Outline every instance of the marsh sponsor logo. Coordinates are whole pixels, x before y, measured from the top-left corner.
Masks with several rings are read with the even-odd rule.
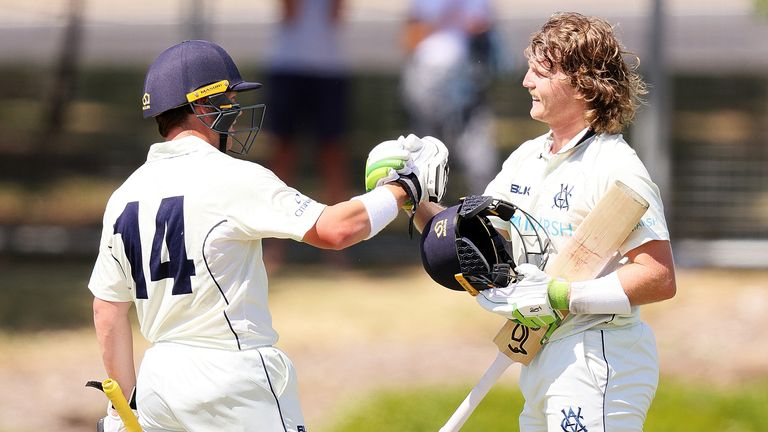
[[[546,232],[551,237],[572,237],[575,230],[575,226],[572,223],[558,220],[546,219],[539,219],[539,222]],[[518,215],[514,215],[511,221],[522,233],[533,232],[535,228],[534,227],[527,218],[522,218]]]
[[[656,218],[651,216],[646,216],[648,217],[643,217],[638,223],[633,230],[633,231],[643,227],[651,228],[655,226],[658,222]]]

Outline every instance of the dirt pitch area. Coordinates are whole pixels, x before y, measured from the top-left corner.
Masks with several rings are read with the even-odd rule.
[[[479,308],[469,296],[438,288],[418,267],[402,270],[336,272],[311,268],[284,270],[273,278],[271,299],[274,324],[281,335],[280,345],[293,359],[298,369],[308,425],[319,432],[345,405],[380,387],[449,383],[471,387],[496,355],[491,339],[503,322]],[[756,342],[768,339],[768,271],[678,270],[678,295],[671,301],[643,307],[643,317],[656,332],[664,376],[716,385],[732,385],[768,376],[768,344]],[[96,419],[102,415],[106,401],[99,392],[83,387],[87,380],[104,378],[93,331],[86,329],[79,331],[0,336],[0,432],[55,431],[66,432],[93,432]],[[519,370],[513,366],[502,380],[513,384]],[[137,351],[138,359],[147,345],[142,344]]]

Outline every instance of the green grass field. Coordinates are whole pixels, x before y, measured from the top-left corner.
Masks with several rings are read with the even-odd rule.
[[[702,431],[739,432],[764,432],[768,423],[768,383],[761,382],[742,389],[731,388],[715,390],[705,384],[691,386],[663,379],[645,425],[645,431],[681,432]],[[431,387],[414,390],[396,390],[381,392],[348,409],[341,417],[342,419],[324,430],[328,432],[392,432],[423,432],[439,430],[465,395],[468,389],[452,387],[447,389]],[[521,410],[523,401],[518,389],[508,386],[498,386],[492,390],[463,427],[462,432],[518,431],[517,415]]]

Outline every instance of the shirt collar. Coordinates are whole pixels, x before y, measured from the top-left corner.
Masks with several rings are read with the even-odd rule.
[[[156,143],[151,146],[148,153],[147,160],[149,162],[156,160],[164,159],[181,156],[195,152],[217,152],[218,150],[208,143],[200,138],[195,136],[188,136],[182,138]]]
[[[595,135],[594,131],[588,127],[586,127],[578,133],[564,146],[559,150],[557,154],[563,154],[571,150],[580,144],[586,141]],[[545,154],[551,155],[550,150],[553,144],[552,131],[549,131],[546,137],[545,142]]]

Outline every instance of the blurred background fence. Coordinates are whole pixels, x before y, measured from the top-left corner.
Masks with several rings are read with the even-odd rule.
[[[144,160],[148,145],[157,140],[153,122],[141,120],[140,103],[145,68],[162,49],[186,38],[209,38],[222,44],[233,56],[247,79],[263,79],[266,58],[277,23],[277,1],[206,0],[112,2],[104,0],[0,0],[0,77],[0,256],[95,258],[103,207],[111,191]],[[506,64],[491,93],[498,132],[497,150],[503,158],[523,141],[546,131],[528,117],[529,97],[520,84],[526,64],[521,54],[530,34],[555,10],[569,9],[602,16],[615,23],[622,42],[642,59],[641,71],[652,84],[650,102],[627,135],[663,189],[678,265],[684,266],[764,267],[768,260],[768,73],[768,24],[762,0],[649,0],[629,3],[604,0],[516,2],[495,1]],[[408,132],[399,91],[399,75],[402,59],[397,40],[405,15],[406,0],[350,0],[343,41],[353,75],[350,144],[353,192],[362,192],[362,172],[366,153],[376,143]],[[380,237],[353,247],[354,263],[418,261],[418,242],[407,241],[402,217]],[[265,164],[271,149],[261,136],[248,158]],[[316,259],[311,249],[295,244],[290,253],[299,261]],[[317,178],[305,177],[296,185],[308,194],[317,195]],[[450,182],[449,200],[468,193],[458,180]],[[391,250],[384,258],[374,251]]]

